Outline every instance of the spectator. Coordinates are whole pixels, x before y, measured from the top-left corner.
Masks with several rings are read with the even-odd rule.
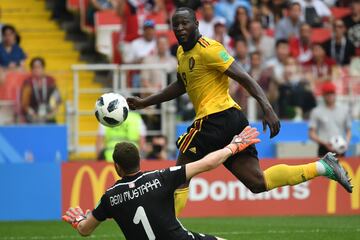
[[[297,0],[297,2],[301,5],[303,16],[302,15],[303,20],[307,23],[312,27],[322,27],[324,18],[328,18],[331,16],[331,12],[327,5],[322,1],[320,0]]]
[[[24,81],[21,92],[21,106],[22,112],[25,118],[26,122],[31,123],[55,123],[56,121],[55,117],[59,106],[61,102],[60,94],[58,90],[54,79],[45,73],[45,60],[40,57],[36,57],[31,60],[30,64],[31,72],[31,76]]]
[[[166,136],[162,135],[157,135],[159,136],[154,136],[151,141],[152,141],[152,147],[151,145],[152,150],[151,151],[146,157],[146,159],[151,160],[168,160],[167,147],[167,140]]]
[[[226,26],[229,27],[233,25],[235,19],[236,19],[235,15],[238,14],[238,11],[235,12],[234,9],[238,9],[240,6],[246,9],[247,15],[250,15],[251,11],[251,5],[249,1],[245,0],[219,0],[215,5],[215,15],[226,19]]]
[[[290,1],[286,0],[273,0],[271,4],[271,8],[274,15],[274,17],[275,23],[279,22],[287,13],[288,3]]]
[[[353,44],[347,39],[346,34],[346,30],[344,22],[340,19],[334,21],[333,28],[333,34],[331,39],[325,43],[325,48],[327,56],[330,57],[335,60],[337,64],[342,65],[349,65],[352,57],[355,55],[355,48]]]
[[[351,4],[351,15],[344,18],[344,22],[348,31],[348,37],[349,39],[353,44],[356,48],[360,48],[360,0],[353,0]]]
[[[302,120],[303,118],[307,119],[311,110],[316,106],[316,100],[306,79],[303,79],[296,61],[294,57],[289,57],[286,62],[284,72],[284,82],[279,85],[279,101],[278,105],[279,107],[279,114],[280,118],[285,119],[291,119]]]
[[[215,40],[219,42],[224,45],[224,46],[231,55],[233,52],[231,45],[232,40],[231,39],[227,33],[227,30],[225,24],[225,19],[220,17],[217,17],[214,24],[214,35],[211,37]]]
[[[165,87],[162,83],[167,84],[167,75],[171,73],[176,71],[177,63],[177,59],[170,54],[170,48],[168,39],[164,36],[160,36],[157,40],[157,54],[145,57],[143,63],[146,64],[155,64],[153,63],[160,64],[166,66],[166,73],[162,70],[144,70],[141,72],[142,88],[148,88],[157,89],[159,90]]]
[[[250,61],[248,53],[248,49],[247,44],[245,39],[241,38],[235,41],[234,53],[234,57],[236,61],[240,64],[245,71],[248,72],[250,71]]]
[[[300,35],[297,39],[297,37],[291,37],[289,40],[290,54],[297,59],[298,62],[302,64],[311,60],[312,56],[312,47],[311,38],[312,30],[310,25],[306,23],[302,23],[300,29]]]
[[[322,91],[324,102],[325,104],[317,107],[311,112],[309,124],[309,137],[319,145],[318,150],[318,156],[320,157],[329,152],[336,152],[333,148],[330,142],[330,138],[337,136],[342,136],[346,141],[348,145],[351,138],[351,122],[350,115],[346,107],[336,104],[336,88],[334,84],[330,82],[325,82],[322,87]]]
[[[240,37],[244,38],[247,40],[248,40],[250,36],[249,29],[250,20],[249,15],[245,7],[239,7],[236,9],[236,13],[234,21],[229,30],[229,35],[234,39],[236,39]]]
[[[326,80],[331,79],[332,71],[333,66],[337,63],[331,58],[326,56],[326,53],[324,48],[322,44],[318,43],[314,43],[312,47],[312,51],[313,55],[312,59],[309,61],[304,63],[305,68],[306,68],[315,79],[316,80]]]
[[[255,51],[259,51],[261,54],[264,60],[267,60],[271,58],[275,55],[274,51],[275,41],[272,37],[267,36],[264,32],[260,22],[255,20],[252,20],[250,24],[250,38],[248,42],[249,44],[249,51],[251,52]]]
[[[276,56],[272,58],[266,62],[265,67],[271,70],[273,79],[276,81],[274,82],[280,83],[284,82],[283,75],[284,77],[284,68],[286,61],[289,56],[289,45],[287,40],[281,39],[276,41]]]
[[[259,80],[261,72],[262,72],[263,68],[261,53],[259,51],[255,51],[250,53],[250,70],[249,74],[257,81]]]
[[[174,4],[175,4],[176,8],[185,7],[187,7],[193,9],[195,11],[199,8],[201,7],[201,0],[173,0]]]
[[[15,29],[13,26],[9,25],[4,25],[2,28],[2,42],[0,45],[0,67],[13,69],[18,68],[23,68],[25,62],[26,56],[23,50],[18,44],[17,34]]]
[[[288,16],[284,17],[280,20],[276,26],[275,33],[275,38],[278,39],[288,39],[291,37],[299,37],[299,31],[301,23],[301,7],[299,3],[298,2],[294,2],[288,5]]]
[[[113,128],[106,127],[100,124],[96,141],[96,152],[98,160],[105,160],[111,163],[113,149],[116,143],[126,141],[131,142],[138,146],[141,151],[144,152],[146,148],[145,144],[146,128],[141,116],[138,112],[133,111],[129,111],[127,119],[120,126]]]
[[[214,16],[214,9],[213,4],[209,1],[205,1],[202,6],[201,10],[202,18],[203,19],[199,20],[199,30],[200,32],[203,36],[210,37],[214,36],[214,27],[216,19]]]
[[[139,3],[135,1],[127,0],[114,0],[112,3],[117,14],[122,20],[120,36],[119,46],[119,52],[122,57],[128,60],[126,54],[127,54],[127,50],[131,48],[131,42],[135,40],[135,39],[139,37],[139,30],[138,13]],[[124,62],[124,59],[121,60]]]
[[[138,38],[132,42],[128,49],[125,49],[125,54],[123,55],[123,59],[125,63],[141,63],[145,57],[149,56],[155,52],[156,46],[155,24],[154,21],[150,20],[146,20],[143,25],[143,28],[144,32],[142,37]]]
[[[255,17],[256,20],[260,21],[261,25],[264,29],[274,29],[275,25],[275,19],[274,15],[272,11],[273,7],[273,5],[272,1],[268,0],[260,0],[257,5]]]

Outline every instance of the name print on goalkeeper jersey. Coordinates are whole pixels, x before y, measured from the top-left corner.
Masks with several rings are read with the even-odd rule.
[[[140,240],[157,239],[175,240],[179,239],[188,240],[200,239],[192,233],[183,228],[175,216],[174,203],[174,193],[175,189],[186,181],[185,166],[179,166],[166,169],[149,172],[140,172],[133,176],[127,176],[117,182],[111,187],[106,192],[102,197],[98,206],[94,209],[93,214],[96,219],[100,221],[104,221],[108,218],[112,218],[117,222],[127,240]]]

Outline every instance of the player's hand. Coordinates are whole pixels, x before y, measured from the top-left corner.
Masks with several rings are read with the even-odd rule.
[[[264,109],[263,126],[263,131],[266,132],[267,125],[269,126],[270,130],[270,138],[272,138],[276,136],[279,133],[280,129],[280,121],[277,116],[273,109],[271,107]]]
[[[70,224],[71,224],[76,230],[79,223],[87,218],[88,214],[90,214],[90,210],[88,209],[86,212],[86,214],[84,214],[83,210],[79,207],[74,208],[70,207],[68,211],[66,211],[65,215],[62,216],[62,219]]]
[[[259,133],[256,128],[255,128],[248,126],[238,135],[235,135],[230,144],[225,147],[231,150],[232,154],[233,155],[244,150],[245,149],[249,146],[253,144],[261,142],[259,141],[261,140],[257,138],[259,135]]]
[[[144,100],[138,97],[129,97],[126,99],[130,109],[133,110],[139,109],[143,109],[145,107]]]

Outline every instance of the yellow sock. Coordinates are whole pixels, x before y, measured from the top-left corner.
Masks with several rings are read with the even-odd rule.
[[[187,186],[187,188],[177,189],[174,194],[175,208],[175,210],[176,216],[180,216],[179,215],[185,207],[188,197],[189,189]]]
[[[276,165],[269,168],[264,171],[264,176],[267,190],[270,190],[279,187],[287,185],[295,185],[309,180],[319,175],[317,174],[316,163],[312,163],[301,165],[297,165],[291,166],[283,164]]]

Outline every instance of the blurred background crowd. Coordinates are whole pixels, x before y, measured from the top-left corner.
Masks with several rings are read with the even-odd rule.
[[[46,0],[34,2],[45,2],[50,14],[43,14],[34,20],[14,18],[6,4],[0,6],[1,12],[0,77],[1,123],[66,123],[65,110],[67,101],[73,98],[70,66],[74,63],[157,64],[164,66],[166,74],[156,68],[129,72],[126,81],[130,88],[152,89],[154,93],[163,87],[163,82],[168,83],[176,79],[176,56],[177,42],[171,31],[171,16],[176,7],[189,7],[196,11],[201,35],[220,41],[228,51],[261,86],[281,119],[298,121],[311,119],[316,128],[315,114],[311,117],[313,111],[322,100],[321,95],[336,94],[350,119],[360,119],[359,105],[351,99],[360,94],[360,0],[334,0],[217,0]],[[163,134],[152,134],[151,138],[147,132],[159,128],[161,119],[147,112],[134,114],[121,128],[112,129],[96,126],[96,156],[101,159],[111,158],[105,150],[118,139],[129,139],[140,144],[144,156],[150,159],[168,159],[166,147],[168,140]],[[112,80],[108,71],[101,71],[94,74],[83,73],[83,85],[88,86],[110,87]],[[177,100],[175,113],[178,121],[191,121],[194,116],[193,108],[186,95]],[[249,112],[249,95],[238,83],[230,82],[230,94],[242,107],[244,112]],[[315,135],[309,136],[321,145],[327,145]],[[94,98],[80,97],[80,101],[93,103]],[[137,95],[147,97],[150,92],[142,91]],[[52,23],[62,30],[52,30]],[[261,112],[256,112],[256,118],[261,118]],[[93,115],[91,120],[84,120],[81,124],[94,120]],[[161,107],[156,106],[151,110],[155,111]],[[45,19],[49,24],[39,23]],[[70,43],[73,49],[67,50]]]

